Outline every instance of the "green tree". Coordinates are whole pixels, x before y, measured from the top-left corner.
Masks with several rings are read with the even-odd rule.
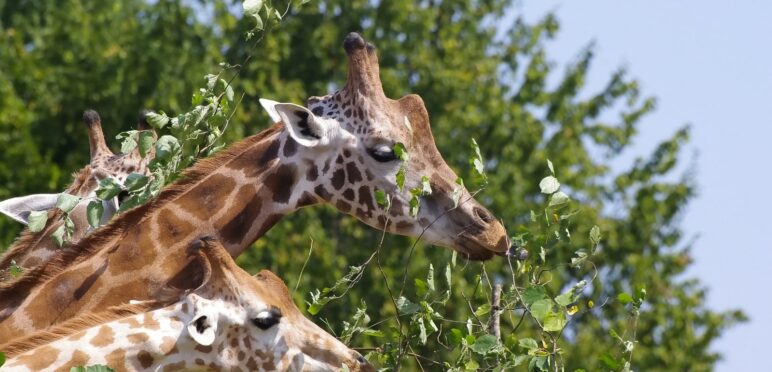
[[[0,172],[0,198],[59,188],[70,179],[65,175],[85,163],[87,146],[77,119],[86,107],[101,109],[108,131],[129,127],[138,108],[151,107],[175,114],[188,110],[188,98],[206,73],[217,73],[216,61],[244,65],[233,82],[237,95],[245,94],[226,136],[230,141],[264,129],[268,120],[256,101],[260,97],[299,102],[311,95],[322,95],[345,80],[345,58],[340,44],[347,32],[359,30],[378,47],[384,88],[391,98],[418,92],[426,102],[439,150],[467,183],[474,179],[469,138],[478,139],[489,181],[478,197],[501,219],[529,255],[519,268],[548,268],[547,277],[536,277],[552,298],[593,275],[590,269],[568,265],[578,249],[598,248],[591,258],[599,275],[574,300],[578,308],[559,342],[561,360],[570,369],[624,369],[619,360],[630,358],[635,370],[710,370],[719,356],[710,347],[726,327],[745,318],[740,311],[717,312],[705,306],[705,289],[697,279],[685,279],[693,243],[683,238],[678,219],[695,192],[690,174],[673,174],[689,135],[688,126],[677,130],[651,154],[642,156],[628,169],[612,169],[608,165],[627,148],[638,131],[640,119],[655,108],[655,99],[642,95],[636,81],[623,70],[613,71],[603,89],[592,93],[583,87],[594,53],[592,46],[581,49],[575,61],[560,71],[550,62],[544,47],[558,32],[560,22],[550,15],[531,25],[518,18],[506,25],[504,14],[512,2],[447,0],[416,3],[405,1],[320,1],[292,7],[280,26],[257,46],[243,37],[255,24],[234,11],[240,1],[89,2],[72,0],[64,2],[0,2],[0,130],[0,151],[5,167]],[[381,347],[382,355],[399,342],[399,334],[412,332],[414,311],[396,320],[397,308],[407,309],[409,304],[392,300],[399,293],[412,300],[425,296],[427,269],[432,263],[438,283],[453,254],[448,250],[429,247],[406,238],[386,235],[377,260],[370,261],[350,290],[322,308],[317,318],[357,347]],[[382,234],[327,207],[316,207],[288,216],[238,259],[249,270],[269,268],[286,280],[298,303],[311,302],[310,292],[332,285],[347,274],[351,265],[362,265],[379,245]],[[467,319],[485,318],[489,281],[500,280],[511,295],[511,273],[504,259],[483,264],[458,262],[452,271],[450,300],[434,305],[444,318],[435,320],[440,329],[424,342],[411,344],[413,356],[401,360],[405,366],[438,369],[460,357],[452,329],[465,329]],[[522,302],[503,312],[501,331],[505,345],[525,353],[544,334],[530,317],[520,323]],[[547,159],[572,202],[561,208],[545,207],[555,197],[542,193],[539,182],[551,174]],[[633,302],[640,287],[648,293],[637,317],[629,314],[636,309],[622,293],[629,293]],[[352,334],[352,323],[364,324],[363,303],[375,331]],[[633,354],[623,352],[623,341],[637,339]],[[3,224],[3,240],[7,243],[16,232]],[[475,356],[483,368],[495,366],[495,361]],[[519,286],[535,273],[518,271]],[[598,225],[602,239],[590,233]],[[484,355],[480,342],[473,353]]]
[[[221,57],[215,32],[210,25],[199,22],[194,10],[183,2],[162,0],[150,3],[143,1],[0,1],[0,134],[0,152],[3,164],[0,168],[0,200],[15,196],[63,189],[71,180],[70,174],[88,162],[88,142],[81,118],[83,111],[92,107],[100,112],[108,143],[116,143],[114,136],[119,132],[133,127],[140,109],[162,107],[167,110],[187,110],[194,88],[201,85],[204,74],[213,69]],[[6,247],[21,229],[18,224],[5,219],[0,222],[0,239]]]

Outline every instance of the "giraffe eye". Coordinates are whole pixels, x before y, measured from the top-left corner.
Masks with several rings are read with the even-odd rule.
[[[280,311],[275,308],[271,308],[273,309],[263,311],[259,313],[256,317],[252,319],[253,324],[262,330],[266,330],[274,326],[280,322],[282,315]]]
[[[389,162],[397,159],[398,158],[395,152],[391,146],[385,145],[380,145],[373,148],[368,149],[368,153],[378,162]]]

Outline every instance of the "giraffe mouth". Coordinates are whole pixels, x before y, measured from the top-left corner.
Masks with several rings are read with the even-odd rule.
[[[494,246],[487,242],[486,238],[483,242],[478,235],[476,236],[464,233],[459,235],[456,241],[458,247],[456,250],[470,260],[475,261],[490,260],[494,255],[503,256],[507,250],[509,243],[509,238],[505,235],[500,238]]]

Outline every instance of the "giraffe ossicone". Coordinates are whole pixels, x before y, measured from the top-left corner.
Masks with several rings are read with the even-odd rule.
[[[217,370],[248,370],[252,371],[299,370],[337,371],[344,367],[352,371],[374,371],[373,367],[357,352],[349,348],[302,315],[292,301],[289,291],[284,282],[266,269],[252,277],[237,265],[220,243],[211,239],[203,238],[194,243],[196,261],[205,273],[200,286],[170,303],[146,303],[122,306],[99,314],[82,315],[52,329],[39,332],[1,346],[9,358],[3,371],[52,370],[67,370],[76,366],[102,364],[118,370],[139,371],[162,370],[192,370],[206,368]]]

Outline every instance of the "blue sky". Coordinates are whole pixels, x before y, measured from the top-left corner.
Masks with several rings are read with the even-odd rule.
[[[768,337],[772,327],[772,303],[766,283],[772,276],[772,239],[767,235],[772,229],[770,214],[772,207],[766,188],[772,180],[769,163],[772,159],[772,115],[767,110],[772,108],[772,2],[759,0],[720,1],[640,0],[630,1],[608,0],[523,0],[517,12],[532,21],[553,10],[562,24],[557,40],[549,44],[548,54],[559,66],[574,59],[580,49],[592,40],[596,42],[596,55],[588,81],[591,90],[601,87],[610,73],[620,66],[626,66],[631,77],[639,78],[644,92],[658,97],[657,110],[642,121],[640,135],[630,156],[648,154],[657,143],[685,124],[692,123],[692,143],[683,155],[687,159],[696,154],[699,194],[684,216],[683,225],[689,236],[700,235],[693,253],[695,263],[687,276],[698,277],[709,289],[708,307],[719,310],[741,307],[750,317],[752,322],[731,328],[713,348],[725,354],[718,366],[717,371],[749,371],[758,369],[769,349]]]

